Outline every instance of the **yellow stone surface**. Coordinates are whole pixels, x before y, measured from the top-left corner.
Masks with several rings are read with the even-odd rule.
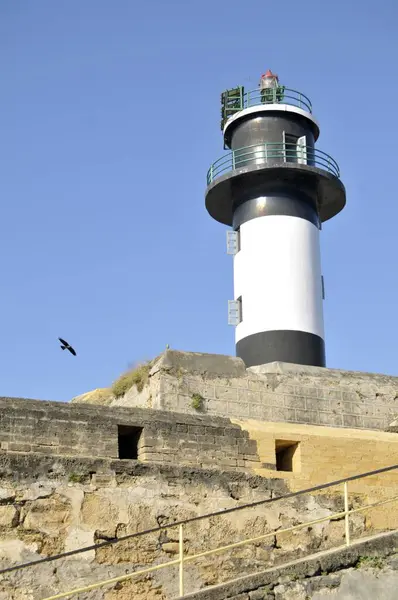
[[[282,477],[288,480],[291,491],[296,491],[380,468],[398,464],[398,434],[377,431],[298,424],[230,419],[249,432],[250,438],[257,441],[259,457],[262,463],[275,463],[275,450],[276,440],[281,441],[300,442],[293,460],[293,471],[277,471],[270,469],[258,468],[252,469],[256,474],[267,477]],[[348,483],[349,498],[355,508],[398,495],[398,469],[357,480]],[[398,500],[382,506],[370,509],[364,513],[368,523],[376,529],[398,528]],[[327,493],[343,494],[343,484],[335,488],[329,488]]]

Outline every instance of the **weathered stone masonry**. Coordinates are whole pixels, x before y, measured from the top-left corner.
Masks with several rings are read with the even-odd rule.
[[[120,399],[114,399],[111,405],[136,406],[192,414],[191,398],[193,394],[202,394],[204,401],[204,412],[209,415],[221,416],[226,415],[232,418],[295,423],[364,429],[385,430],[398,414],[398,378],[384,375],[277,363],[246,369],[241,359],[227,356],[181,352],[168,350],[156,360],[151,370],[148,384],[141,393],[134,387]],[[84,401],[84,395],[74,401]]]
[[[137,455],[128,457],[146,461],[243,470],[260,464],[255,440],[250,440],[248,433],[224,418],[169,413],[138,408],[102,407],[12,398],[0,398],[0,452],[34,452],[49,455],[60,455],[119,458],[119,427],[137,428]]]
[[[0,600],[40,600],[54,594],[172,560],[178,555],[178,528],[171,527],[176,521],[286,494],[288,487],[284,481],[231,471],[209,470],[186,466],[144,463],[139,461],[8,452],[0,452],[0,568],[83,547],[105,540],[167,525],[167,529],[67,558],[6,574],[0,578]],[[331,519],[317,525],[282,534],[278,530],[318,518],[331,516],[344,508],[341,496],[312,496],[308,494],[196,522],[184,525],[184,550],[189,555],[257,535],[271,533],[262,543],[247,546],[225,553],[204,557],[185,566],[185,590],[189,592],[238,577],[243,573],[255,573],[317,550],[342,545],[344,541],[344,520]],[[174,567],[154,572],[151,576],[134,577],[120,585],[113,584],[76,596],[77,600],[169,600],[178,596],[178,569]],[[360,537],[370,532],[363,515],[352,515],[352,536]]]

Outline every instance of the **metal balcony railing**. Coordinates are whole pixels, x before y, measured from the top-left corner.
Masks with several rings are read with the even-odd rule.
[[[251,107],[258,106],[281,104],[293,106],[306,111],[312,114],[312,105],[310,99],[302,93],[284,86],[279,86],[275,88],[257,89],[245,92],[243,87],[242,86],[225,91],[222,95],[222,110],[221,129],[223,129],[227,121],[233,116],[243,110]]]
[[[258,89],[249,91],[244,94],[242,109],[263,104],[274,104],[279,103],[291,105],[308,111],[308,112],[312,113],[312,105],[310,99],[305,95],[298,91],[281,86],[274,89],[268,89],[262,90]]]
[[[233,150],[216,160],[210,167],[207,173],[207,185],[209,185],[216,179],[223,174],[243,167],[267,165],[272,166],[276,166],[281,163],[293,163],[313,166],[325,170],[339,178],[340,174],[339,167],[336,161],[330,156],[324,152],[315,148],[311,148],[291,143],[273,143],[257,144]]]
[[[121,543],[125,540],[156,533],[162,530],[178,528],[179,550],[178,558],[170,561],[84,586],[74,588],[47,597],[42,600],[58,600],[124,581],[141,575],[148,574],[165,568],[178,567],[179,573],[179,595],[183,596],[185,591],[184,580],[184,565],[206,556],[212,556],[232,549],[257,543],[268,538],[315,525],[316,524],[344,518],[345,524],[345,543],[348,548],[352,543],[350,524],[350,515],[366,512],[373,508],[387,505],[398,500],[398,495],[392,496],[363,505],[358,508],[350,508],[348,483],[377,475],[382,475],[398,470],[398,465],[392,465],[371,471],[297,491],[288,493],[282,496],[269,498],[203,515],[151,529],[131,534],[115,539],[105,541],[86,547],[7,568],[0,570],[0,575],[10,572],[17,571],[70,556],[107,546]],[[318,519],[303,522],[288,528],[274,530],[265,534],[246,539],[194,554],[187,554],[184,548],[184,529],[188,524],[201,520],[208,520],[213,517],[217,517],[260,506],[331,488],[336,486],[342,486],[342,493],[344,504],[344,510]],[[389,489],[388,482],[385,488]]]

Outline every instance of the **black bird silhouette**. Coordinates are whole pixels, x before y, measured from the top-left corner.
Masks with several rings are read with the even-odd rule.
[[[61,349],[63,350],[68,349],[71,354],[75,356],[76,356],[76,351],[71,347],[69,343],[61,338],[58,338],[62,345],[61,344]]]

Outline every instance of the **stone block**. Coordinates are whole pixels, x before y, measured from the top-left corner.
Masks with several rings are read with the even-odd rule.
[[[341,427],[343,422],[342,415],[337,415],[331,412],[318,411],[319,424],[322,425],[326,425],[338,427]]]
[[[308,410],[304,411],[298,410],[296,412],[296,422],[300,423],[317,424],[319,423],[319,415],[318,411],[312,411]]]
[[[180,441],[179,449],[193,448],[196,449],[198,448],[198,444],[197,440],[189,439],[184,439]]]
[[[226,452],[222,449],[218,447],[217,447],[215,451],[213,451],[212,455],[217,458],[223,458],[227,456]]]
[[[31,444],[14,442],[9,442],[9,447],[7,448],[11,451],[20,452],[29,452],[33,449],[32,448]]]
[[[187,395],[191,393],[191,386],[195,384],[198,380],[194,378],[190,378],[187,374],[182,377],[176,377],[174,380],[176,384],[177,388],[173,393],[176,394],[180,394]]]
[[[15,507],[8,505],[0,506],[0,528],[13,527],[17,525],[19,521],[19,513]]]
[[[177,351],[168,349],[156,360],[151,370],[151,376],[159,371],[180,372],[194,373],[199,375],[205,375],[209,378],[220,377],[246,377],[246,369],[244,363],[240,358],[226,355],[186,352]]]
[[[331,408],[330,407],[329,399],[321,398],[306,398],[306,409],[316,411],[320,410],[327,411]]]
[[[245,443],[239,444],[238,443],[237,450],[238,454],[241,455],[248,455],[257,454],[257,444],[255,440],[250,440]]]
[[[394,406],[383,404],[377,402],[372,405],[373,407],[373,413],[368,413],[370,414],[374,414],[374,416],[382,418],[387,416],[392,418],[390,418],[390,420],[397,414],[398,410],[398,406]]]
[[[231,453],[235,455],[237,451],[238,446],[235,439],[233,438],[227,439],[229,438],[224,438],[220,440],[219,439],[218,445],[222,447],[225,451],[231,454]]]
[[[228,436],[237,438],[238,439],[243,439],[243,438],[247,439],[249,438],[249,434],[246,430],[242,429],[239,427],[231,427],[229,428],[228,429]]]
[[[330,399],[329,401],[330,409],[331,411],[335,411],[337,413],[341,413],[343,410],[343,402],[342,400]]]
[[[188,430],[189,434],[195,435],[199,435],[201,436],[205,435],[206,431],[206,427],[205,426],[193,425],[189,425]]]
[[[224,416],[227,414],[227,402],[223,400],[209,400],[208,404],[208,408],[211,412]]]
[[[260,461],[257,461],[246,459],[244,461],[245,464],[243,465],[247,468],[258,468],[261,466]]]
[[[372,417],[363,416],[363,421],[362,419],[363,427],[369,429],[374,429],[383,430],[386,426],[386,420],[382,418]]]
[[[295,395],[295,387],[296,386],[285,383],[285,380],[280,379],[277,384],[275,388],[275,391],[289,395]]]
[[[318,398],[327,400],[328,399],[338,400],[342,399],[342,393],[341,389],[335,388],[318,388]]]
[[[167,376],[163,374],[160,379],[159,384],[159,390],[161,393],[165,393],[176,394],[179,388],[179,381],[176,379],[172,377]]]
[[[177,423],[176,426],[176,431],[180,433],[187,433],[188,431],[188,425],[186,424],[181,423]]]
[[[215,436],[219,437],[220,436],[224,436],[226,432],[226,428],[222,427],[218,427],[206,426],[205,429],[205,433],[208,434],[213,437]]]
[[[94,473],[92,476],[91,480],[92,484],[98,487],[116,487],[116,481],[115,474],[116,473],[113,472],[109,473]]]
[[[217,450],[219,448],[219,444],[215,443],[201,443],[199,447],[201,452],[206,453]]]
[[[270,590],[271,589],[267,586],[268,587],[261,587],[256,590],[254,590],[249,592],[249,599],[252,600],[263,600],[267,598],[267,594]]]
[[[158,397],[158,401],[159,409],[163,411],[173,410],[176,411],[179,406],[179,395],[173,394],[164,394],[160,393]]]
[[[253,419],[264,419],[266,411],[265,412],[265,407],[261,404],[257,404],[249,403],[249,417]]]
[[[177,447],[180,442],[188,437],[188,439],[196,439],[196,438],[195,434],[190,434],[168,433],[170,434],[164,436],[164,442],[166,446],[173,448]]]
[[[163,462],[164,460],[165,455],[164,455],[160,452],[143,452],[140,456],[140,460],[144,462]]]
[[[185,411],[186,410],[192,409],[192,399],[190,395],[184,395],[178,394],[177,398],[177,402],[176,404],[174,397],[172,403],[170,403],[168,407],[169,409],[173,409],[173,407],[178,407],[179,411],[181,409]]]
[[[359,415],[343,414],[343,426],[345,427],[354,428],[358,428],[363,427],[363,420],[362,416]]]
[[[274,463],[263,462],[262,464],[261,462],[261,468],[272,470],[276,471],[276,464]]]
[[[0,487],[0,502],[7,502],[11,501],[15,499],[16,493],[14,489],[6,487]]]
[[[215,385],[211,383],[205,382],[201,382],[199,386],[198,387],[198,392],[196,393],[200,393],[204,398],[209,399],[214,399],[215,397]]]
[[[274,421],[273,414],[274,407],[270,406],[265,406],[267,407],[263,407],[263,415],[262,419],[265,421]]]
[[[253,403],[261,403],[261,393],[258,391],[249,390],[245,389],[238,389],[238,401],[246,403],[246,402]]]
[[[284,406],[288,408],[305,409],[306,405],[306,399],[303,397],[292,395],[285,395],[284,398]]]
[[[223,387],[219,386],[215,386],[215,395],[216,399],[220,399],[226,401],[238,401],[238,390],[235,388]]]
[[[368,403],[348,402],[344,402],[342,411],[346,414],[349,414],[373,416],[374,414],[374,409],[372,405]]]
[[[295,409],[287,408],[282,406],[280,407],[272,407],[271,411],[272,419],[272,420],[277,421],[283,422],[284,421],[296,421],[296,413]]]
[[[156,447],[163,444],[163,438],[156,436],[151,435],[144,433],[141,440],[141,448]]]
[[[212,436],[207,434],[202,436],[197,436],[197,442],[201,447],[218,445],[220,441],[218,436]]]
[[[237,465],[237,459],[229,458],[221,458],[220,463],[221,466],[232,466],[236,467]]]
[[[218,462],[215,460],[208,457],[204,458],[201,458],[199,463],[202,468],[219,468]]]
[[[248,403],[244,403],[228,402],[228,406],[227,408],[228,412],[227,414],[234,417],[243,418],[248,418],[249,416],[249,407]]]
[[[295,386],[295,395],[309,397],[317,398],[318,396],[318,389],[315,387],[299,386]]]
[[[345,402],[349,402],[353,401],[355,402],[358,398],[357,394],[355,392],[349,391],[342,391],[342,400]]]
[[[265,406],[269,406],[273,407],[276,406],[280,407],[284,406],[284,395],[271,392],[266,392],[268,393],[262,393],[261,396],[261,400],[263,405]]]
[[[162,544],[162,550],[167,553],[170,554],[178,554],[179,552],[179,543],[177,542],[167,542]]]
[[[248,386],[248,390],[257,391],[263,391],[267,388],[267,384],[266,380],[260,379],[253,379],[249,378],[247,381]]]

